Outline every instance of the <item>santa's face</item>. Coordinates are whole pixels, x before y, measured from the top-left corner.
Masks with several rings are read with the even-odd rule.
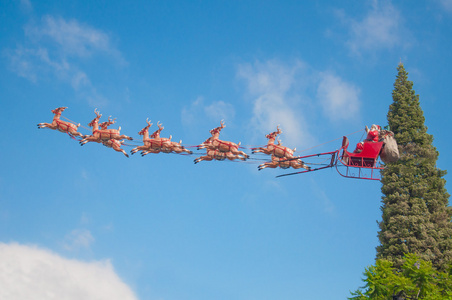
[[[373,131],[378,130],[378,129],[377,125],[373,124],[375,125],[372,125],[370,130]]]

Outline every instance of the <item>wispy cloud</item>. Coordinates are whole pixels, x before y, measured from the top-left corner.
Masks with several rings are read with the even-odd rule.
[[[29,24],[25,28],[25,35],[31,40],[37,42],[47,42],[54,45],[59,54],[66,57],[88,57],[98,53],[105,53],[114,57],[120,62],[124,62],[119,51],[112,45],[110,36],[102,31],[80,23],[75,20],[66,20],[60,17],[44,16],[41,23],[37,26]]]
[[[325,120],[321,126],[336,125],[340,122],[353,122],[349,115],[359,115],[361,104],[359,97],[360,91],[358,87],[330,71],[318,71],[299,60],[295,62],[287,63],[276,60],[271,60],[263,62],[247,63],[239,66],[237,74],[239,79],[243,80],[246,84],[246,92],[251,100],[253,107],[251,120],[252,130],[259,140],[264,135],[274,131],[279,124],[283,132],[281,139],[287,147],[295,147],[299,150],[317,142],[313,132],[312,124],[318,124],[318,116],[323,115]]]
[[[299,85],[304,86],[303,81],[306,77],[303,78],[304,64],[300,61],[295,62],[294,64],[289,66],[275,60],[270,60],[265,62],[256,62],[253,64],[243,64],[238,67],[238,77],[246,82],[247,92],[251,97],[253,105],[253,116],[251,122],[255,132],[260,135],[275,131],[278,124],[283,129],[285,141],[291,146],[309,144],[313,138],[309,133],[307,123],[305,117],[300,108],[301,98],[302,95],[296,91]]]
[[[69,260],[47,250],[32,246],[27,246],[14,243],[7,244],[0,242],[0,299],[61,299],[74,300],[78,299],[133,300],[137,299],[134,293],[118,276],[109,260],[90,262],[84,262],[73,259]]]
[[[328,117],[331,120],[336,121],[340,121],[349,119],[351,115],[358,115],[360,108],[359,94],[360,92],[357,87],[349,83],[345,82],[339,77],[327,72],[322,72],[320,76],[320,81],[317,90],[317,97],[322,107],[324,115]]]
[[[233,105],[229,103],[222,101],[215,101],[207,103],[206,102],[203,97],[198,97],[198,98],[182,109],[182,122],[185,126],[189,126],[193,125],[201,120],[207,119],[211,121],[219,122],[221,120],[232,120],[235,116],[235,110]]]
[[[96,89],[88,76],[88,71],[83,67],[85,60],[97,58],[101,55],[110,59],[119,65],[127,65],[121,54],[114,46],[109,35],[102,31],[74,20],[67,20],[60,17],[46,16],[39,23],[31,22],[24,27],[24,41],[14,49],[5,49],[4,54],[9,58],[11,70],[20,76],[36,83],[42,78],[47,79],[56,78],[62,82],[68,83],[76,92],[86,97],[93,106],[105,104],[106,100]]]
[[[69,251],[88,250],[92,244],[95,240],[90,231],[86,229],[75,229],[65,236],[65,238],[63,244],[64,249],[68,250]]]
[[[451,13],[452,13],[452,0],[438,0],[441,6],[447,11]]]
[[[22,11],[26,13],[31,13],[33,11],[33,7],[30,1],[28,0],[20,0],[19,6]]]
[[[374,0],[370,10],[361,20],[352,19],[342,12],[338,15],[343,22],[348,27],[349,35],[346,44],[354,55],[361,55],[365,52],[369,52],[373,53],[380,50],[391,49],[397,46],[409,44],[410,36],[403,24],[404,20],[398,10],[388,1],[380,1]]]

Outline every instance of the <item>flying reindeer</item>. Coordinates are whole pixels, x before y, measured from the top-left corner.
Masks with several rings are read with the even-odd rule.
[[[68,107],[60,107],[50,111],[55,114],[52,123],[41,123],[37,124],[37,125],[39,129],[43,128],[47,128],[70,134],[74,136],[84,137],[84,135],[77,131],[80,126],[80,124],[74,124],[70,122],[60,120],[60,119],[62,112]]]
[[[219,140],[219,137],[221,130],[226,127],[224,124],[223,119],[220,123],[220,126],[210,130],[212,137],[210,138],[210,142],[206,144],[205,142],[198,146],[198,150],[201,149],[205,149],[205,148],[213,150],[218,150],[222,152],[230,152],[234,154],[235,155],[239,155],[245,158],[245,159],[249,158],[249,155],[242,151],[238,150],[240,145],[240,141],[238,144],[232,142]]]
[[[121,127],[117,128],[119,129],[99,129],[99,120],[102,115],[96,109],[94,110],[96,117],[87,125],[93,128],[92,131],[92,135],[86,136],[80,141],[81,146],[89,142],[98,142],[107,141],[111,139],[118,140],[126,139],[128,140],[132,140],[132,138],[125,135],[120,134]],[[105,124],[112,122],[109,117],[109,121],[102,123],[105,128]],[[112,125],[114,123],[114,119],[113,121]]]

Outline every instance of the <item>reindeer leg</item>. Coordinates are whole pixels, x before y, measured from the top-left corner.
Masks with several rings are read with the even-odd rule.
[[[257,153],[261,153],[264,151],[260,148],[252,148],[251,151],[252,149],[251,153],[253,154]]]
[[[266,164],[266,163],[262,164],[258,166],[258,171],[259,171],[267,167]]]
[[[50,123],[41,123],[37,124],[37,125],[39,129],[44,128],[56,129],[56,124]]]
[[[81,133],[76,131],[72,133],[72,135],[77,136],[84,138],[85,136]]]
[[[248,159],[250,156],[245,153],[246,152],[240,151],[240,153],[245,159],[244,160]]]
[[[79,142],[81,146],[82,146],[89,142],[97,142],[98,140],[98,138],[92,136],[88,136],[86,137]]]

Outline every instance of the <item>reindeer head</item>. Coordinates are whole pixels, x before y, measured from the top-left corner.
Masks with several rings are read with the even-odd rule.
[[[57,108],[51,111],[52,113],[56,114],[60,114],[68,107],[60,107],[58,108]]]
[[[99,119],[101,118],[102,114],[101,114],[97,111],[97,107],[94,111],[96,115],[96,117],[87,125],[91,127],[93,127],[97,122],[98,124]]]
[[[282,133],[281,129],[279,128],[279,124],[277,127],[277,131],[275,131],[271,133],[266,135],[266,138],[269,139],[274,139],[272,140],[276,139],[277,136]]]
[[[138,134],[140,135],[144,135],[149,129],[153,124],[151,123],[150,122],[147,117],[146,121],[148,125],[141,130]]]
[[[221,124],[220,126],[213,129],[209,131],[212,135],[212,136],[216,134],[218,134],[219,135],[222,129],[226,127],[225,126],[223,120],[221,120],[220,124]]]
[[[154,132],[151,136],[151,138],[158,138],[160,137],[160,133],[164,128],[160,122],[158,120],[157,125],[160,128]]]
[[[112,120],[110,115],[108,118],[108,121],[100,123],[99,126],[102,130],[106,130],[108,127],[109,126],[115,123],[116,118]]]

